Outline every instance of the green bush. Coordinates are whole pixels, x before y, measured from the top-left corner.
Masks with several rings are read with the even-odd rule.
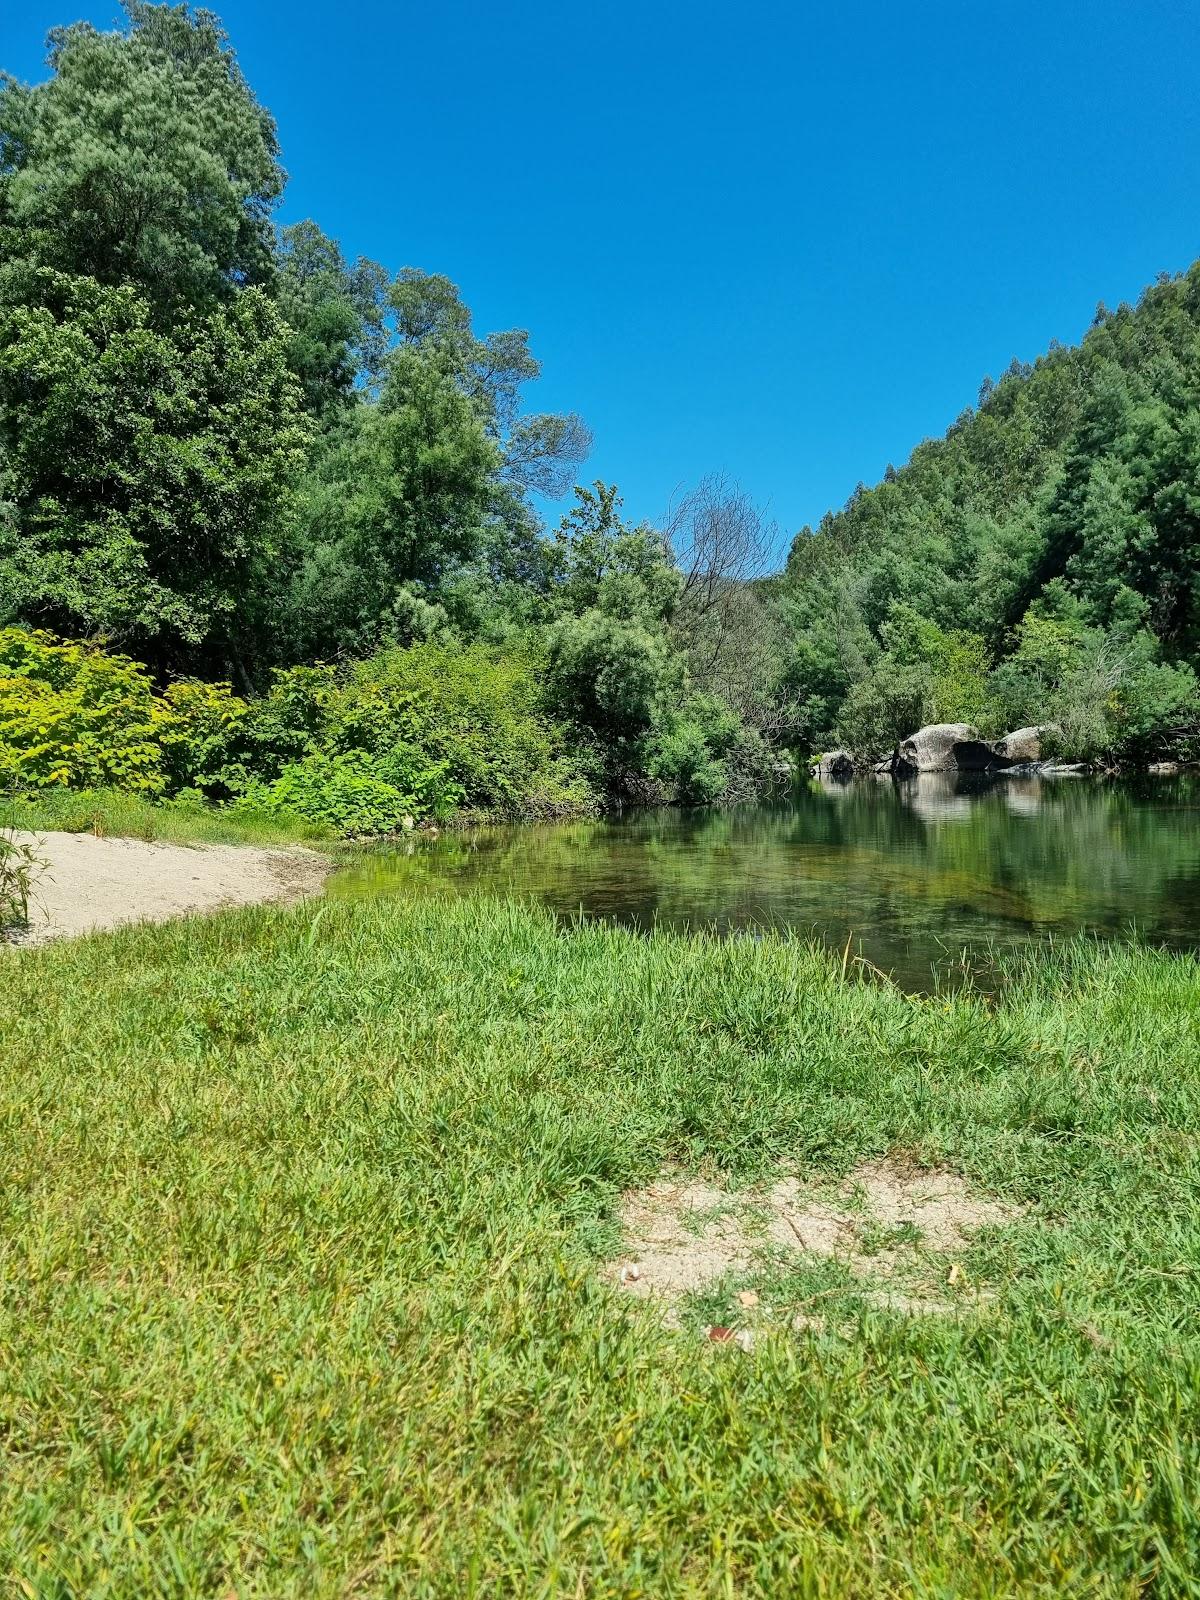
[[[1159,755],[1190,757],[1200,734],[1200,687],[1190,664],[1161,662],[1159,643],[1147,629],[1138,627],[1105,630],[1087,625],[1068,611],[1057,616],[1040,607],[1028,613],[1016,631],[1016,649],[992,674],[995,692],[1011,725],[1049,720],[1060,730],[1047,744],[1047,752],[1072,760],[1147,760]]]
[[[422,752],[398,745],[388,755],[371,755],[361,749],[335,754],[315,752],[288,766],[271,783],[252,782],[236,805],[259,811],[286,812],[329,827],[345,835],[392,833],[409,821],[431,814],[443,814],[459,802],[460,792],[446,780],[444,768],[430,766]]]
[[[354,665],[327,703],[324,740],[330,748],[383,754],[400,742],[421,750],[471,809],[510,814],[544,814],[587,807],[593,799],[580,763],[569,752],[566,729],[543,709],[542,660],[534,649],[519,644],[501,648],[478,643],[464,647],[430,641],[402,649],[386,650]]]
[[[729,709],[711,697],[695,695],[675,714],[669,717],[655,739],[646,761],[647,772],[666,786],[673,800],[684,805],[709,805],[724,797],[730,787],[733,767],[741,768],[745,762],[732,759],[736,753],[746,758],[752,753],[742,746],[745,732]]]
[[[19,794],[50,787],[68,790],[115,789],[157,800],[182,795],[284,810],[351,834],[393,830],[404,816],[442,815],[461,804],[486,812],[545,815],[588,808],[593,797],[580,758],[569,750],[566,727],[543,708],[543,659],[527,645],[459,647],[432,641],[382,652],[345,669],[323,664],[279,670],[265,696],[247,702],[225,684],[182,679],[158,694],[146,669],[121,655],[12,628],[0,631],[0,785]]]
[[[58,642],[51,634],[12,627],[0,629],[0,786],[18,792],[53,786],[72,788],[112,786],[153,796],[164,793],[168,782],[163,763],[162,732],[170,714],[157,697],[147,670],[126,657],[83,644]]]
[[[162,698],[163,713],[159,726],[164,765],[171,791],[193,789],[205,796],[222,798],[244,786],[248,776],[246,760],[246,737],[251,707],[225,683],[210,683],[184,679],[169,686]]]

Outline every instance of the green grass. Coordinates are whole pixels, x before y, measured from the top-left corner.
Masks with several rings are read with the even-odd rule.
[[[292,814],[212,805],[190,800],[156,802],[117,790],[82,791],[46,790],[34,796],[0,800],[0,827],[37,831],[95,832],[101,835],[177,843],[278,845],[322,843],[334,840],[332,830]]]
[[[842,981],[829,958],[799,944],[570,929],[510,902],[421,900],[249,911],[8,955],[0,1001],[0,1569],[21,1596],[666,1595],[1131,1595],[1194,1593],[1200,1562],[1200,967],[1187,958],[1076,945],[1014,974],[1003,999],[910,999],[882,986]],[[669,1161],[747,1181],[785,1161],[837,1175],[886,1150],[947,1162],[1027,1213],[974,1248],[965,1266],[995,1299],[956,1318],[908,1319],[848,1298],[824,1333],[767,1335],[751,1353],[665,1330],[595,1280],[594,1263],[613,1246],[613,1201]],[[834,1263],[796,1270],[795,1296],[851,1294]]]

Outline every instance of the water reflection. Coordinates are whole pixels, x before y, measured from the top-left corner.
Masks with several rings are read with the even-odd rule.
[[[1114,783],[1074,779],[1007,779],[961,774],[810,787],[786,803],[717,812],[645,811],[606,821],[482,828],[378,852],[333,880],[330,893],[346,897],[429,887],[440,892],[507,891],[534,897],[560,914],[610,918],[638,927],[792,928],[843,948],[848,935],[867,958],[911,987],[925,987],[961,953],[1083,930],[1119,937],[1136,928],[1141,936],[1179,948],[1200,945],[1200,783],[1191,775]]]

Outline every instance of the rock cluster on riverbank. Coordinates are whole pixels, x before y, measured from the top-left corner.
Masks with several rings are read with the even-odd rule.
[[[1014,730],[993,741],[982,738],[972,724],[958,723],[926,725],[899,743],[889,756],[871,766],[856,760],[849,752],[840,749],[822,754],[813,768],[818,778],[847,780],[867,773],[902,778],[925,773],[961,771],[1028,776],[1064,776],[1088,774],[1095,770],[1092,764],[1042,758],[1044,736],[1060,732],[1056,724],[1034,725]],[[1147,771],[1161,775],[1181,770],[1176,762],[1151,763]]]

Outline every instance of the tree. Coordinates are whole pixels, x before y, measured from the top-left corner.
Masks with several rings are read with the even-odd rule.
[[[678,600],[680,579],[664,537],[643,524],[632,528],[619,515],[621,500],[616,488],[597,480],[591,488],[575,487],[576,505],[564,516],[555,534],[552,607],[559,617],[549,633],[551,694],[560,710],[622,752],[623,761],[632,761],[631,746],[651,732],[673,694],[677,696],[684,683],[684,663],[666,628]]]
[[[551,497],[562,493],[570,482],[570,475],[591,450],[591,435],[578,415],[520,414],[521,387],[540,376],[541,367],[530,351],[527,331],[511,330],[476,338],[471,315],[455,285],[447,277],[407,268],[400,271],[387,296],[396,319],[396,334],[401,347],[418,348],[440,367],[473,403],[490,438],[494,440],[500,453],[499,478],[523,492],[530,489]]]
[[[288,653],[299,654],[369,648],[389,633],[388,620],[397,605],[409,609],[413,582],[430,586],[434,600],[439,580],[478,554],[484,535],[499,453],[472,404],[442,367],[418,348],[404,348],[392,354],[379,400],[352,411],[333,435],[303,487],[300,556],[291,587]]]
[[[157,659],[240,659],[269,604],[274,571],[286,537],[292,486],[307,444],[297,388],[287,365],[287,331],[267,297],[255,289],[179,325],[174,338],[154,327],[151,305],[132,287],[114,287],[41,269],[36,277],[36,304],[0,308],[0,448],[15,514],[0,526],[0,611],[72,633],[102,633]]]
[[[123,32],[101,33],[85,23],[54,30],[49,37],[52,78],[32,88],[0,79],[0,219],[6,231],[6,256],[108,285],[133,284],[144,290],[159,326],[168,326],[183,307],[203,308],[244,286],[264,283],[272,273],[270,213],[285,184],[273,120],[251,94],[217,19],[208,11],[126,0],[127,27]]]
[[[361,258],[352,265],[347,263],[337,242],[328,238],[313,221],[304,221],[278,230],[276,298],[282,315],[293,331],[288,360],[302,383],[307,411],[328,425],[363,390],[374,391],[382,380],[389,341],[386,297],[388,282],[386,271],[377,263]]]
[[[683,580],[674,614],[674,627],[687,657],[690,677],[699,689],[724,703],[753,725],[779,732],[791,713],[776,694],[782,642],[777,629],[778,614],[762,581],[769,568],[776,533],[744,491],[721,475],[711,475],[685,495],[667,518],[667,535]]]

